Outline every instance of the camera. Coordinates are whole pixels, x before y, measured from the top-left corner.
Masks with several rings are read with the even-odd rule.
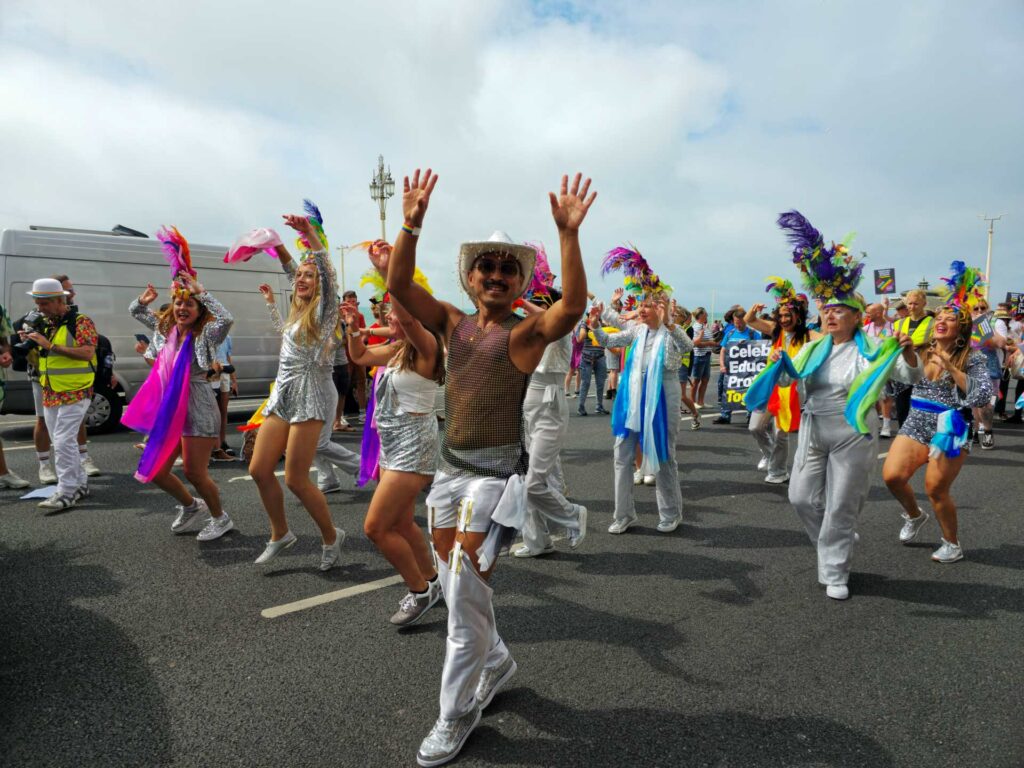
[[[26,332],[33,332],[45,333],[45,318],[43,314],[37,310],[33,310],[24,316],[22,323],[22,330]],[[38,346],[37,342],[29,339],[13,344],[13,348],[17,350],[24,355],[28,353]]]

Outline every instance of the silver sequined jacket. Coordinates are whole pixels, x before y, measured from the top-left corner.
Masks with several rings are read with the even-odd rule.
[[[193,296],[197,301],[206,307],[213,317],[203,328],[194,346],[194,359],[203,375],[211,368],[216,360],[216,350],[228,335],[233,323],[233,316],[221,303],[208,292]],[[152,347],[157,355],[166,342],[166,338],[157,329],[158,322],[157,317],[148,306],[135,299],[129,307],[130,314],[153,332]]]

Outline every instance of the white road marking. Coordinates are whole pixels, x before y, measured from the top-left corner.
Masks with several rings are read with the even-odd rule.
[[[881,459],[887,456],[888,454],[888,452],[883,452],[885,453],[880,453],[877,458],[880,459]]]
[[[22,450],[34,449],[35,446],[30,444],[30,445],[18,446],[14,446],[4,445],[4,451],[6,452]]]
[[[402,576],[397,575],[382,579],[330,592],[274,607],[261,611],[261,616],[268,619],[274,618],[350,597],[388,587],[403,582]]]
[[[252,477],[249,475],[244,475],[240,476],[229,478],[228,482],[247,481],[251,481]],[[280,477],[285,476],[285,470],[275,471],[275,476]]]

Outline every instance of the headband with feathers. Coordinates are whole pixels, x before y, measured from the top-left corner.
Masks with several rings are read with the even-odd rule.
[[[777,276],[771,276],[767,278],[768,284],[765,289],[765,293],[771,293],[779,305],[795,302],[797,299],[797,295],[791,281]]]
[[[525,244],[533,248],[536,253],[535,266],[531,282],[526,294],[527,298],[549,295],[554,286],[555,276],[551,271],[546,252],[542,243],[527,242]]]
[[[173,225],[170,227],[162,226],[157,231],[155,235],[161,246],[165,258],[170,268],[172,279],[171,291],[173,296],[186,299],[190,298],[191,294],[178,278],[181,273],[185,273],[196,279],[198,272],[192,267],[189,244],[177,228]]]
[[[672,287],[663,282],[653,271],[646,260],[637,250],[624,247],[618,247],[613,249],[606,254],[602,263],[601,274],[606,277],[609,272],[620,270],[624,273],[624,286],[626,291],[637,296],[651,296],[658,293],[668,293],[672,291]]]
[[[374,290],[374,298],[382,302],[390,301],[387,290],[386,279],[372,266],[361,276],[360,287],[370,285]],[[353,246],[351,248],[366,249],[372,256],[384,248],[391,250],[392,246],[386,240],[378,240],[374,241],[364,241]],[[426,276],[416,266],[413,278],[414,282],[422,287],[433,296],[433,291]]]
[[[309,198],[303,200],[303,208],[307,219],[316,231],[324,249],[328,249],[329,243],[323,227],[323,220],[322,215],[319,209]],[[309,242],[305,235],[301,235],[296,239],[296,244],[299,250],[308,253],[312,250]]]
[[[967,312],[976,301],[984,297],[983,287],[985,283],[984,275],[979,268],[967,267],[963,261],[953,261],[950,266],[950,276],[942,278],[948,290],[945,306],[955,309],[958,313]]]
[[[798,211],[792,210],[779,215],[777,223],[785,231],[787,239],[793,248],[793,263],[800,269],[803,285],[826,304],[843,304],[862,311],[865,307],[856,294],[863,270],[863,262],[856,259],[849,253],[849,244],[855,235],[851,232],[842,242],[826,247],[821,233]]]

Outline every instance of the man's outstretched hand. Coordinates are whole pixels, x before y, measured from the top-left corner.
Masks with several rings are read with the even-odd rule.
[[[429,168],[421,174],[420,168],[415,170],[411,183],[408,176],[404,177],[403,192],[403,213],[406,221],[416,227],[421,227],[429,203],[430,197],[438,179],[437,175]]]
[[[577,173],[574,178],[572,186],[570,191],[567,176],[563,174],[559,196],[549,192],[552,215],[559,230],[573,232],[577,231],[585,218],[590,207],[596,198],[597,192],[593,192],[588,195],[591,179],[587,178],[581,185],[582,173]]]

